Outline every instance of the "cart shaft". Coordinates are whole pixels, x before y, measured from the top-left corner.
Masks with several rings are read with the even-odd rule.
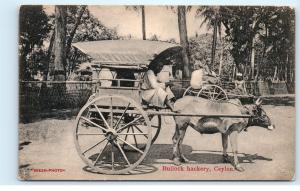
[[[164,111],[158,111],[150,110],[146,110],[147,114],[151,116],[155,115],[166,116],[181,116],[200,117],[215,117],[234,118],[249,118],[252,116],[250,115],[239,115],[221,114],[205,114],[187,113],[179,113]],[[117,114],[121,114],[125,111],[121,109],[113,109],[113,113]],[[129,110],[126,111],[126,113],[131,114],[138,114],[138,111],[129,109]],[[107,113],[111,112],[111,109],[105,109],[99,108],[101,112]],[[97,110],[91,109],[90,110],[90,111],[97,112]]]

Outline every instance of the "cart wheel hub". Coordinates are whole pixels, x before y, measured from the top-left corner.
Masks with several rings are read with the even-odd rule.
[[[117,134],[115,130],[113,129],[112,129],[108,131],[105,136],[106,136],[107,140],[110,141],[116,140],[117,136]]]

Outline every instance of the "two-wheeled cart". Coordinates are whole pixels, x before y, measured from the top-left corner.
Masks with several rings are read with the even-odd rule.
[[[178,115],[194,117],[209,116],[204,114],[180,113],[169,112],[143,103],[141,97],[141,90],[140,86],[142,77],[149,64],[157,59],[167,59],[179,53],[182,49],[179,45],[164,42],[152,41],[130,40],[114,41],[100,41],[76,43],[74,45],[77,49],[86,54],[90,57],[90,61],[99,68],[100,72],[104,68],[108,71],[114,73],[111,78],[101,78],[98,80],[95,92],[81,109],[76,119],[76,126],[74,132],[75,145],[78,153],[81,158],[93,171],[106,174],[125,174],[135,169],[143,160],[146,156],[151,146],[158,137],[161,127],[162,116],[174,116]],[[197,93],[198,97],[201,92],[210,96],[209,99],[217,101],[226,101],[228,98],[225,92],[218,86],[211,85]],[[208,115],[214,117],[249,118],[249,115],[217,115]],[[129,76],[135,76],[135,79],[131,79],[117,78],[120,72]],[[129,72],[134,72],[134,75],[128,75]]]

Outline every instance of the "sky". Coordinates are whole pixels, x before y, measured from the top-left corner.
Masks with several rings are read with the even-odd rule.
[[[88,8],[92,14],[102,22],[106,26],[110,28],[115,28],[120,36],[125,36],[130,34],[134,38],[141,39],[142,35],[141,12],[136,12],[132,10],[126,10],[124,6],[88,6]],[[175,11],[165,6],[145,6],[146,33],[147,39],[156,34],[160,40],[167,40],[173,38],[179,43],[179,37],[177,15]],[[187,29],[189,37],[193,36],[197,33],[200,34],[211,33],[204,24],[200,29],[200,25],[202,21],[201,17],[195,17],[196,7],[193,7],[191,11],[187,13]],[[45,10],[48,14],[54,12],[54,6],[45,6]]]

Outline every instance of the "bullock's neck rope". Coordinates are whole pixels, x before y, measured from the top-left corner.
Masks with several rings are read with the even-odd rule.
[[[234,105],[235,105],[241,108],[245,108],[243,109],[247,110],[251,117],[248,119],[248,121],[247,125],[244,130],[246,131],[247,129],[250,125],[253,120],[253,118],[256,116],[254,116],[252,111],[247,107],[245,105],[234,103],[230,101],[227,102]]]
[[[252,110],[249,108],[247,106],[234,103],[233,103],[229,101],[227,102],[235,105],[236,105],[236,106],[245,108],[249,113],[250,114],[250,118],[248,119],[248,123],[246,129],[250,126],[257,123],[257,121],[262,121],[263,119],[264,118],[259,115],[254,114],[253,111],[255,110]],[[256,112],[258,111],[257,107],[256,109],[255,107]]]

